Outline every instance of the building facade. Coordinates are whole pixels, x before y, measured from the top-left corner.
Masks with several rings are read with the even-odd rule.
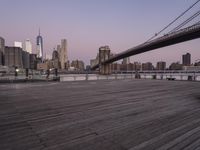
[[[4,61],[5,49],[5,41],[1,36],[0,39],[0,65],[4,65]]]
[[[130,64],[130,57],[125,57],[127,58],[123,58],[122,63],[123,64],[125,65]]]
[[[54,50],[52,54],[52,60],[57,59],[59,59],[59,55],[58,51]]]
[[[166,62],[160,61],[161,62],[157,62],[156,69],[159,70],[165,70],[166,68]]]
[[[182,55],[182,62],[183,66],[190,66],[191,64],[191,54],[189,53],[184,54],[186,55]]]
[[[22,49],[23,47],[23,46],[22,42],[15,41],[14,43],[14,47],[18,47]]]
[[[54,50],[52,54],[52,56],[53,68],[60,69],[60,66],[59,55],[58,51]]]
[[[141,63],[137,62],[135,62],[133,63],[134,67],[135,72],[136,71],[140,71],[142,67]]]
[[[30,40],[28,39],[26,39],[25,42],[24,50],[29,53],[32,54],[32,44]]]
[[[23,68],[23,64],[22,53],[22,49],[19,47],[7,47],[6,45],[5,50],[5,66],[12,67],[14,67]]]
[[[142,70],[153,70],[154,68],[151,62],[146,62],[148,63],[142,63]]]
[[[196,62],[195,62],[194,66],[200,66],[200,61]]]
[[[85,69],[84,62],[80,60],[73,60],[71,64],[71,68],[72,67],[76,68],[74,69],[80,71],[84,71]]]
[[[175,62],[173,63],[169,66],[170,71],[171,70],[182,70],[183,66],[183,65],[178,62]]]
[[[27,52],[22,50],[22,56],[23,68],[25,69],[29,69],[30,67],[30,54]]]
[[[116,72],[120,71],[121,67],[121,64],[116,63],[112,63],[114,64],[111,64],[111,68],[112,72]]]
[[[59,53],[61,65],[61,69],[67,69],[66,65],[68,61],[67,50],[67,40],[66,39],[62,39],[61,41],[61,45],[59,50],[57,51],[61,53]]]
[[[30,69],[35,70],[37,69],[37,55],[35,54],[30,54],[29,58],[30,57],[29,59],[30,61]]]

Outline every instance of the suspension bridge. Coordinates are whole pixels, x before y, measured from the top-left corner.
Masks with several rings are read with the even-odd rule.
[[[91,67],[94,70],[98,68],[100,68],[100,72],[102,72],[102,74],[109,74],[109,64],[111,63],[127,57],[131,56],[150,51],[172,45],[200,38],[200,21],[198,21],[189,26],[185,27],[187,25],[196,19],[200,14],[200,9],[191,16],[174,28],[169,32],[160,37],[156,37],[168,28],[180,18],[184,15],[197,4],[200,0],[198,0],[185,11],[160,31],[157,33],[155,35],[145,42],[139,45],[124,51],[111,57],[104,57],[104,60],[99,61],[99,63]],[[103,58],[99,58],[99,60],[101,59]]]

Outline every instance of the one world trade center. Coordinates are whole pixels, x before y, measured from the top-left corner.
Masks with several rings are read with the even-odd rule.
[[[40,28],[39,30],[39,34],[36,39],[36,43],[37,55],[38,59],[39,57],[43,62],[43,40],[41,35],[40,34]]]

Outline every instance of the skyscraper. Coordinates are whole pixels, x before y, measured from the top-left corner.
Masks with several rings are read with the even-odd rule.
[[[1,36],[0,39],[0,65],[4,65],[4,61],[5,47],[5,41]]]
[[[36,39],[36,49],[37,57],[42,59],[40,60],[43,60],[43,39],[41,35],[40,36],[40,31],[39,29],[39,34]]]
[[[61,69],[66,69],[66,64],[68,60],[67,53],[67,40],[66,39],[62,39],[61,41],[60,54],[58,55],[60,55]]]
[[[30,40],[28,39],[27,38],[25,42],[25,46],[24,50],[29,53],[32,54],[32,44]]]
[[[14,47],[17,47],[22,48],[23,46],[22,47],[22,42],[15,41],[14,43]]]
[[[191,64],[191,54],[189,53],[184,54],[186,55],[182,55],[182,64],[185,66],[190,66]]]

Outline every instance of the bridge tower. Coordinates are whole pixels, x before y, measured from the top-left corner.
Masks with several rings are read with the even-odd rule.
[[[109,46],[103,46],[99,48],[99,73],[103,75],[106,75],[111,74],[111,65],[109,64],[102,64],[102,62],[104,62],[108,59],[110,58],[110,50]]]

